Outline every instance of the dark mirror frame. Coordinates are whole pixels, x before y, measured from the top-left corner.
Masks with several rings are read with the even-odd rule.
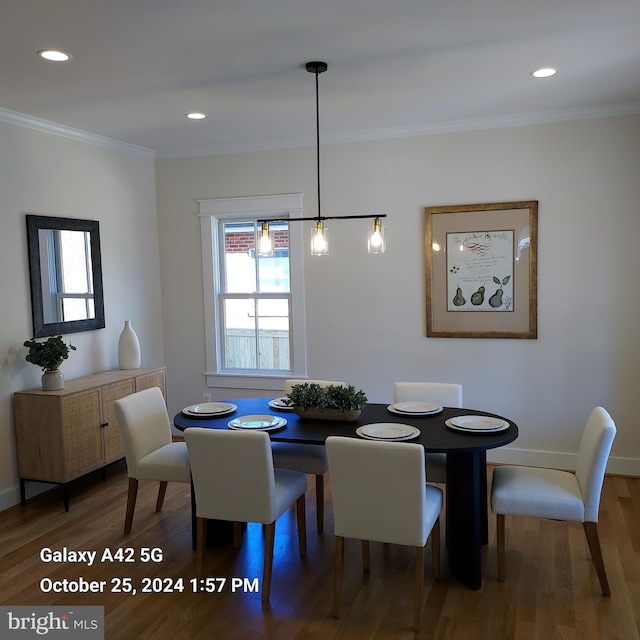
[[[105,328],[105,321],[100,242],[99,221],[31,215],[26,215],[28,256],[30,276],[33,329],[33,337],[43,337]],[[42,288],[42,279],[39,242],[39,229],[53,229],[58,230],[85,231],[90,232],[90,245],[94,294],[95,318],[73,321],[49,323],[44,323]]]

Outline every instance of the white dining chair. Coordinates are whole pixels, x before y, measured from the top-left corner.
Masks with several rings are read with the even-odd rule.
[[[208,518],[234,522],[234,542],[239,545],[240,523],[255,522],[264,524],[264,557],[262,587],[262,602],[268,602],[270,595],[276,520],[291,506],[296,503],[299,551],[301,556],[306,556],[305,494],[308,480],[304,474],[292,470],[274,469],[269,436],[266,432],[246,432],[190,427],[183,432],[190,456],[197,521],[196,549],[199,572],[203,574],[204,551]]]
[[[324,475],[328,469],[325,448],[317,445],[272,442],[272,449],[275,468],[289,469],[315,476],[316,506],[316,521],[318,533],[322,533],[324,528]],[[346,386],[343,382],[324,380],[286,379],[284,385],[284,391],[285,395],[289,393],[294,385],[315,383],[322,387],[331,386]]]
[[[361,539],[364,571],[369,571],[369,541],[416,546],[413,627],[416,631],[420,628],[424,579],[424,551],[430,534],[432,539],[432,563],[434,576],[439,577],[440,553],[439,518],[443,503],[442,492],[439,488],[426,484],[424,449],[419,444],[362,440],[357,438],[330,436],[326,441],[333,505],[336,541],[333,616],[339,617],[341,608],[345,538]]]
[[[498,580],[505,581],[505,515],[527,516],[557,520],[582,522],[603,595],[611,596],[600,545],[597,525],[600,500],[606,466],[616,432],[615,422],[604,408],[596,406],[591,413],[584,430],[578,454],[575,473],[552,469],[517,466],[499,466],[494,469],[491,493],[491,507],[497,518]]]
[[[156,504],[156,513],[162,509],[168,482],[190,483],[190,467],[187,449],[184,442],[172,442],[171,427],[163,394],[158,387],[153,387],[116,400],[114,404],[124,448],[129,481],[124,533],[127,534],[131,532],[138,490],[139,480],[159,480],[160,484]]]
[[[463,385],[454,383],[424,382],[394,382],[394,403],[407,402],[430,402],[446,407],[461,408],[463,403]],[[426,455],[428,471],[427,476],[427,482],[446,483],[446,453],[427,452]]]

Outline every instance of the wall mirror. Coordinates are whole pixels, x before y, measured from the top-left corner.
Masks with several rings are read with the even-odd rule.
[[[27,239],[31,292],[33,327],[33,337],[42,337],[105,328],[105,322],[99,228],[98,221],[30,215],[26,215]]]

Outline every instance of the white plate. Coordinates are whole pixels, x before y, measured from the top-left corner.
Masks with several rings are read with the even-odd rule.
[[[356,433],[361,437],[372,440],[397,441],[413,439],[420,435],[420,430],[413,426],[394,423],[371,423],[373,424],[364,425],[356,429]]]
[[[469,433],[494,433],[503,431],[509,428],[510,424],[502,419],[486,416],[468,415],[466,416],[460,416],[448,419],[444,423],[450,428],[459,431]]]
[[[224,402],[211,402],[209,403],[203,403],[189,406],[183,409],[183,413],[195,416],[219,416],[231,413],[238,408],[235,404]]]
[[[398,415],[410,415],[421,416],[439,413],[443,410],[442,406],[433,403],[423,402],[402,402],[388,405],[387,409],[391,412]]]
[[[277,416],[269,415],[249,415],[236,418],[228,423],[229,428],[237,430],[254,430],[269,431],[278,429],[286,425],[287,423],[286,419]]]
[[[283,402],[287,397],[279,397],[281,398],[276,398],[272,400],[268,403],[270,407],[277,410],[286,411],[293,411],[294,409],[292,405],[286,404]]]

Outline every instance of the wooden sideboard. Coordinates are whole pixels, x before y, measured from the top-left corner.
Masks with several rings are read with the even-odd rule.
[[[57,391],[44,391],[36,389],[14,393],[15,422],[21,504],[25,504],[25,480],[62,484],[65,512],[69,510],[68,482],[125,457],[114,405],[116,400],[138,391],[152,387],[159,387],[166,399],[166,369],[145,367],[131,370],[111,370],[65,381],[65,388]]]

